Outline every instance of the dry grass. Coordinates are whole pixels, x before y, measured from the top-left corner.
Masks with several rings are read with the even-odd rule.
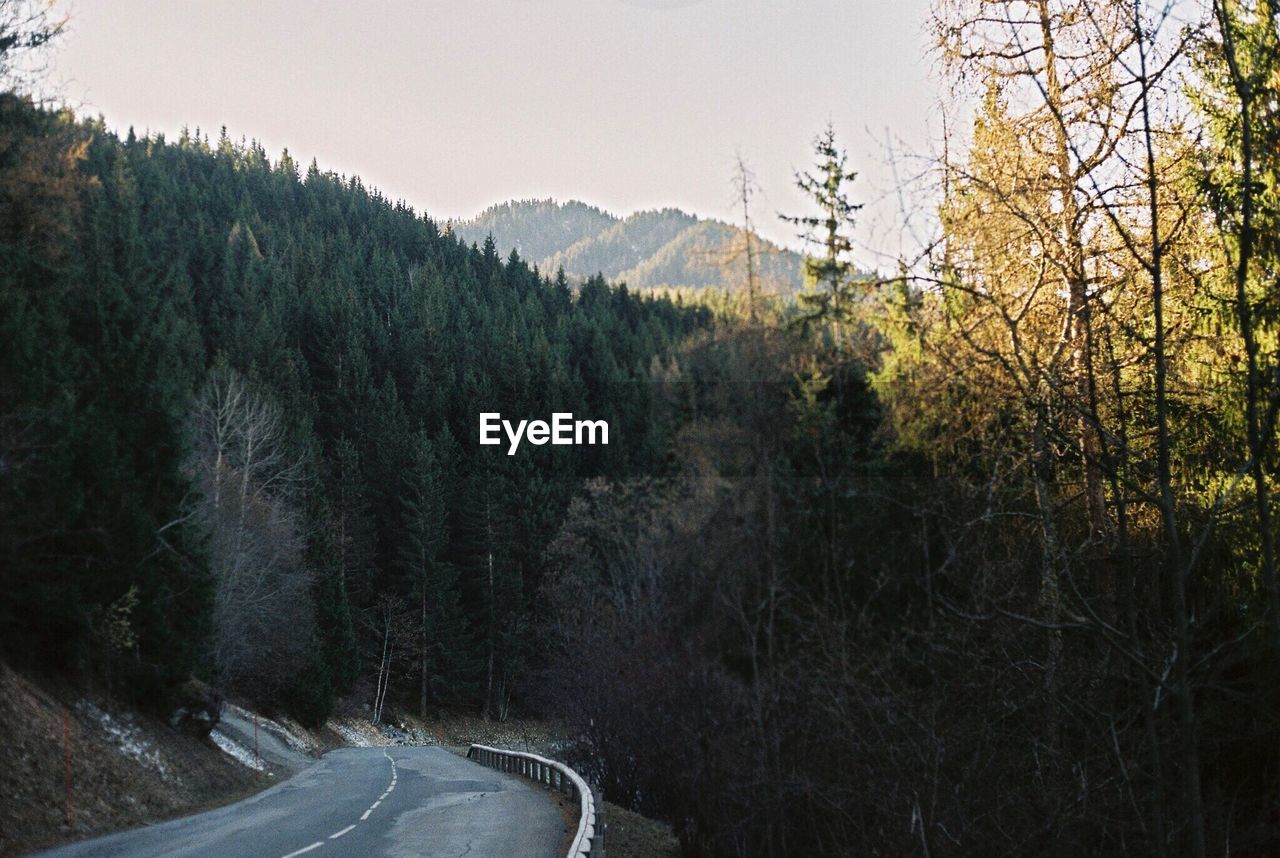
[[[607,826],[606,854],[612,858],[677,858],[680,854],[679,844],[669,825],[649,818],[606,802]]]
[[[466,748],[472,743],[476,743],[535,753],[553,758],[558,757],[558,751],[565,745],[567,737],[565,728],[553,722],[512,718],[502,722],[486,720],[474,715],[454,713],[442,713],[437,717],[424,720],[408,713],[397,713],[389,717],[393,725],[405,730],[410,740],[456,748]]]
[[[40,687],[0,663],[0,854],[7,855],[168,818],[183,812],[229,801],[252,792],[256,785],[252,773],[228,759],[214,746],[173,730],[164,722],[118,709],[100,697],[91,702],[110,715],[114,726],[127,729],[144,751],[133,754],[122,752],[120,736],[105,728],[100,717],[84,706],[84,698],[68,689]],[[64,711],[69,712],[74,832],[67,826],[63,734]]]

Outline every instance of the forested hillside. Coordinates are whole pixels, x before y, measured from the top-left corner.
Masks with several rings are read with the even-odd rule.
[[[549,257],[546,264],[553,271],[563,267],[569,273],[587,271],[603,273],[607,277],[615,277],[623,271],[634,268],[699,221],[696,217],[675,209],[665,209],[656,211],[640,212],[616,221],[609,227],[596,233],[587,235]],[[537,229],[537,222],[530,222],[528,228]]]
[[[514,248],[528,261],[538,263],[582,240],[598,234],[617,223],[616,217],[596,207],[577,201],[562,203],[547,199],[514,201],[493,205],[472,219],[452,224],[454,231],[469,242],[481,243],[491,234],[501,253]]]
[[[167,691],[193,672],[232,692],[318,721],[338,693],[418,707],[467,702],[495,715],[505,712],[525,655],[520,632],[543,569],[542,554],[581,479],[659,469],[666,440],[647,399],[649,367],[703,319],[702,312],[636,296],[593,279],[578,288],[536,276],[517,255],[464,245],[415,212],[350,179],[268,155],[259,145],[191,135],[118,138],[105,129],[6,95],[0,103],[0,320],[2,605],[0,644],[18,666],[102,673],[144,705],[163,706]],[[477,414],[488,409],[534,417],[559,409],[610,421],[614,443],[590,449],[526,448],[518,458],[476,444]]]
[[[566,726],[565,757],[614,801],[671,823],[687,855],[1178,855],[1280,855],[1280,573],[1276,537],[1280,426],[1280,3],[945,0],[930,19],[947,105],[964,106],[920,171],[934,219],[889,271],[867,277],[856,232],[863,187],[832,125],[814,139],[811,166],[796,178],[808,206],[786,220],[809,239],[802,292],[769,296],[767,254],[734,256],[722,272],[746,287],[663,300],[544,266],[547,259],[581,259],[623,280],[686,277],[727,226],[665,211],[620,220],[583,204],[512,204],[450,231],[348,179],[220,137],[134,138],[6,94],[0,101],[0,645],[21,668],[95,679],[151,705],[193,672],[230,692],[316,720],[338,694],[387,711],[457,706],[492,719],[541,714]],[[609,420],[616,440],[606,447],[477,448],[479,411],[543,418],[556,409]]]
[[[674,208],[638,212],[621,219],[579,202],[557,203],[550,200],[507,202],[490,208],[473,219],[454,225],[456,232],[467,240],[481,242],[491,234],[501,253],[513,247],[545,273],[563,270],[571,278],[582,279],[599,274],[635,289],[745,289],[746,234],[739,227],[712,220],[703,220]],[[802,255],[780,247],[752,233],[750,241],[759,262],[757,287],[767,294],[793,295],[805,286]]]

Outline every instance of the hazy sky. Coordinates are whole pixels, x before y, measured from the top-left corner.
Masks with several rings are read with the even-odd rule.
[[[310,0],[61,0],[59,6],[71,15],[71,31],[53,61],[65,98],[122,131],[130,125],[174,135],[185,124],[215,135],[223,124],[234,137],[257,137],[275,158],[285,146],[304,166],[314,155],[324,168],[352,174],[436,217],[468,216],[497,201],[533,197],[579,198],[619,213],[669,204],[707,216],[732,217],[731,162],[739,149],[756,171],[763,192],[756,215],[761,231],[775,238],[791,234],[773,215],[803,206],[791,183],[792,170],[809,164],[811,138],[830,118],[864,177],[857,188],[866,200],[879,196],[891,182],[883,151],[887,132],[917,148],[927,145],[936,109],[924,28],[928,0],[490,0],[321,3]]]

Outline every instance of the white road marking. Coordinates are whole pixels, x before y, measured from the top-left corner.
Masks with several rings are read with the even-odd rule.
[[[388,796],[395,787],[398,779],[396,761],[384,749],[384,754],[391,763],[392,775],[390,783],[386,791],[360,816],[360,821],[366,821],[371,814]],[[287,854],[282,858],[294,858],[324,846],[324,841],[317,841],[308,846]],[[329,840],[336,840],[354,829],[357,824],[353,824],[329,836]]]

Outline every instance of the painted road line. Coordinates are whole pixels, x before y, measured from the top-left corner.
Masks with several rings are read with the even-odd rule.
[[[324,846],[323,841],[318,841],[308,846],[283,856],[283,858],[294,858],[294,856],[298,856]]]
[[[339,831],[334,834],[330,835],[329,839],[332,840],[338,839],[355,828],[357,826],[353,824]]]

